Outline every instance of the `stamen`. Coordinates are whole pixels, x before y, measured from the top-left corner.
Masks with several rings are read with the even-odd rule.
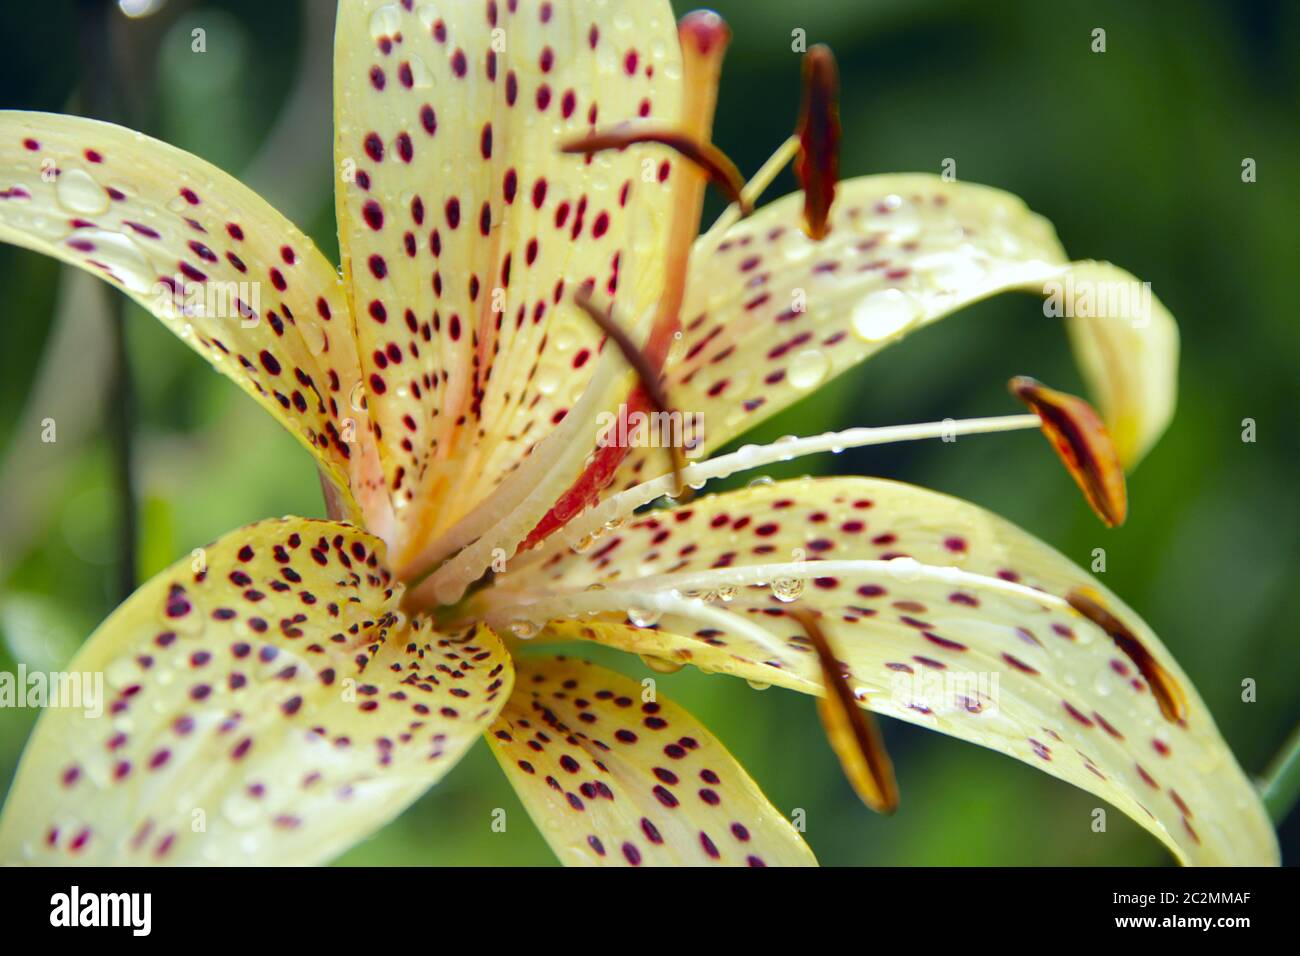
[[[1094,511],[1109,528],[1122,525],[1126,517],[1127,503],[1124,472],[1114,445],[1100,418],[1088,403],[1080,398],[1048,388],[1032,378],[1021,376],[1011,380],[1009,387],[1012,393],[1026,403],[1041,419],[1042,429]]]
[[[662,145],[674,150],[704,171],[712,182],[717,185],[731,202],[739,204],[743,215],[747,216],[753,212],[752,202],[744,193],[745,180],[732,160],[714,144],[693,139],[681,131],[643,122],[629,121],[606,130],[588,133],[561,145],[561,152],[589,155],[611,149],[623,149],[630,145],[650,143]]]
[[[895,442],[1036,428],[1040,427],[1040,418],[1031,414],[892,426],[858,428],[808,437],[778,441],[764,446],[748,445],[732,453],[688,465],[680,476],[690,488],[699,489],[709,481],[728,477],[736,473],[813,454]],[[561,547],[574,547],[583,539],[600,531],[602,527],[630,516],[639,508],[665,495],[671,495],[678,479],[672,475],[665,475],[645,482],[609,497],[565,525],[563,534],[552,546],[523,556],[527,560],[541,559]]]
[[[703,627],[716,628],[746,639],[769,652],[773,666],[785,668],[789,650],[778,637],[740,615],[718,607],[698,598],[687,597],[674,588],[648,590],[639,581],[584,589],[504,592],[496,589],[473,596],[460,610],[462,622],[481,619],[502,633],[508,632],[513,624],[524,620],[531,627],[538,627],[553,620],[582,618],[600,614],[642,612],[656,618],[666,615],[677,616]]]
[[[1072,590],[1066,598],[1072,608],[1102,629],[1134,664],[1147,682],[1160,708],[1162,715],[1171,723],[1185,724],[1188,707],[1186,694],[1178,682],[1154,657],[1128,627],[1111,613],[1103,604],[1099,594],[1090,588]]]
[[[797,135],[792,135],[785,140],[746,184],[742,192],[742,202],[729,205],[697,243],[697,250],[711,251],[714,246],[721,241],[722,235],[742,217],[743,208],[753,209],[763,193],[798,153],[799,139]]]
[[[605,584],[601,593],[623,590],[641,594],[671,592],[714,592],[724,588],[749,588],[783,580],[808,580],[828,575],[849,580],[877,578],[898,579],[907,582],[922,581],[953,589],[965,588],[991,591],[1030,602],[1037,608],[1064,611],[1070,606],[1065,599],[1033,587],[948,566],[923,564],[911,558],[887,559],[840,559],[748,565],[661,574],[638,578],[634,582]],[[499,585],[479,595],[485,606],[497,607],[498,603],[535,602],[553,598],[563,607],[563,602],[584,592],[575,588],[549,587],[543,590],[506,590]]]
[[[792,608],[789,613],[803,628],[818,656],[826,694],[818,698],[817,707],[829,742],[848,780],[864,803],[877,813],[891,814],[898,808],[899,797],[893,765],[885,748],[878,724],[873,715],[860,707],[813,612],[805,608]]]
[[[680,128],[685,135],[698,142],[710,142],[722,62],[730,37],[730,30],[718,14],[709,11],[696,11],[683,17],[679,24],[679,35],[682,51],[684,101]],[[675,190],[664,289],[659,301],[655,328],[657,333],[664,326],[662,346],[666,352],[676,328],[685,288],[687,269],[693,243],[699,232],[705,180],[696,170],[685,169]]]
[[[805,193],[804,228],[809,238],[818,241],[827,235],[829,214],[835,195],[838,178],[838,156],[841,133],[837,99],[838,93],[838,71],[834,57],[828,46],[818,44],[807,51],[803,63],[803,101],[798,130],[800,153],[794,171]]]
[[[596,307],[586,289],[580,289],[575,298],[576,303],[609,338],[614,341],[625,359],[637,374],[641,386],[659,414],[675,415],[659,380],[659,376],[647,358],[618,323],[614,321],[611,314]],[[676,498],[683,496],[687,488],[682,477],[685,466],[685,456],[682,448],[675,444],[671,444],[668,448],[672,470],[677,482]],[[628,414],[625,408],[623,414]]]
[[[598,411],[612,406],[612,368],[602,362],[583,396],[566,417],[485,501],[399,569],[404,580],[417,580],[444,559],[448,559],[411,597],[444,605],[459,601],[468,586],[484,574],[498,549],[512,552],[517,547],[529,548],[568,521],[609,483],[628,449],[608,446],[596,449],[593,461],[584,468],[580,463],[591,453],[591,444],[579,440],[581,430],[593,422]],[[642,351],[657,374],[679,327],[689,255],[698,230],[705,180],[699,171],[686,167],[674,181],[674,204],[667,243],[664,285],[654,307],[648,340]],[[700,11],[684,17],[678,25],[683,57],[683,100],[681,133],[696,142],[709,141],[722,59],[731,32],[715,13]],[[638,384],[628,397],[627,406],[644,412],[650,398]]]
[[[686,168],[675,179],[674,201],[667,244],[663,287],[657,301],[649,338],[643,351],[656,374],[661,370],[679,325],[690,255],[699,230],[705,180],[698,170]],[[678,25],[683,61],[682,85],[684,92],[681,132],[698,143],[710,140],[722,59],[730,38],[730,30],[718,15],[710,11],[696,11],[684,17]],[[597,450],[592,462],[537,520],[520,549],[529,550],[564,525],[584,507],[593,502],[613,478],[629,449],[608,445]],[[630,413],[645,412],[649,406],[649,396],[639,386],[633,389],[626,403]]]
[[[322,468],[318,468],[318,476],[320,483],[327,517],[335,521],[348,521],[347,509],[344,503],[341,492],[331,479],[327,477],[325,472]]]

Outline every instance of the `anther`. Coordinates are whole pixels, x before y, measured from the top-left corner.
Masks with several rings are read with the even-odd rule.
[[[575,296],[575,302],[619,349],[625,360],[637,375],[640,386],[656,412],[668,416],[671,421],[676,415],[660,382],[660,378],[649,359],[633,341],[619,323],[614,320],[611,313],[598,307],[585,289],[579,289]],[[683,477],[686,464],[683,448],[671,442],[668,449],[677,489],[676,497],[681,502],[689,491]]]
[[[1083,399],[1051,389],[1031,378],[1020,375],[1009,382],[1009,389],[1039,417],[1042,429],[1094,511],[1108,527],[1123,525],[1127,511],[1126,485],[1123,469],[1113,443],[1098,414]]]
[[[748,216],[753,210],[752,201],[745,193],[745,180],[732,160],[714,144],[697,140],[678,130],[640,121],[629,121],[604,130],[590,132],[563,143],[560,148],[563,153],[588,155],[612,149],[623,149],[631,145],[651,143],[665,146],[675,151],[704,171],[730,202],[738,203],[743,215]]]
[[[838,68],[829,47],[819,44],[808,50],[803,61],[803,99],[798,131],[800,150],[793,169],[804,192],[804,229],[809,238],[819,242],[828,233],[828,221],[837,186],[841,129],[838,107]]]
[[[1089,588],[1071,590],[1066,599],[1072,608],[1103,630],[1138,669],[1149,686],[1163,716],[1170,722],[1181,724],[1186,720],[1188,706],[1186,695],[1180,684],[1155,658],[1130,629],[1106,608],[1097,592]]]
[[[828,740],[837,756],[848,780],[864,803],[874,811],[886,814],[893,813],[899,805],[899,796],[893,767],[874,716],[860,707],[813,612],[796,606],[788,611],[804,630],[819,659],[826,694],[818,699],[818,709]]]

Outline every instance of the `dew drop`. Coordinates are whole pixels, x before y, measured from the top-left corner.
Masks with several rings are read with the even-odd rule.
[[[411,89],[416,90],[426,90],[433,85],[433,73],[419,56],[411,56]]]
[[[800,578],[776,578],[771,582],[770,589],[773,596],[779,601],[789,603],[797,600],[802,594],[804,590],[804,580]]]
[[[96,249],[87,256],[108,266],[123,285],[135,293],[146,293],[153,288],[153,271],[143,250],[128,236],[102,229],[79,229],[75,235],[77,241],[90,243]]]
[[[864,298],[853,311],[852,323],[855,332],[863,341],[874,342],[890,338],[910,326],[922,316],[923,310],[913,296],[898,289],[879,290]]]
[[[89,215],[99,214],[108,210],[110,203],[108,195],[89,174],[79,169],[65,169],[59,175],[55,186],[56,197],[60,205],[72,212]]]
[[[662,616],[662,612],[656,610],[636,607],[628,608],[627,616],[630,622],[635,626],[639,628],[649,628],[655,626]]]
[[[809,349],[800,352],[795,356],[788,370],[788,377],[791,384],[797,389],[808,389],[816,387],[824,381],[830,369],[830,360],[823,351],[816,349]]]
[[[325,330],[320,323],[312,321],[301,321],[298,326],[302,334],[305,343],[310,353],[315,356],[323,355],[327,345],[327,338]]]
[[[641,660],[650,670],[663,674],[670,674],[678,672],[684,667],[683,663],[652,655],[646,654],[639,655]]]
[[[372,39],[379,40],[385,37],[393,37],[400,29],[400,14],[396,5],[389,4],[376,9],[369,19],[369,28]]]
[[[554,367],[539,369],[535,382],[536,390],[543,395],[550,395],[556,392],[561,383],[561,377]]]
[[[538,624],[528,619],[519,618],[510,622],[509,629],[514,636],[522,640],[528,640],[536,636],[539,630]]]

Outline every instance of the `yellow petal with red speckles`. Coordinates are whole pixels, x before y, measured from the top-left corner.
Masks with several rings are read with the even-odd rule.
[[[683,313],[684,338],[667,371],[666,388],[675,407],[703,415],[706,451],[714,450],[890,344],[975,302],[1009,290],[1044,295],[1047,315],[1063,317],[1078,362],[1125,467],[1131,469],[1162,434],[1174,411],[1179,334],[1173,319],[1145,285],[1123,270],[1105,263],[1068,261],[1049,223],[1007,192],[921,174],[866,176],[842,182],[830,218],[830,234],[816,243],[801,230],[803,196],[787,195],[730,228],[720,240],[710,236],[696,243]],[[614,484],[620,489],[663,472],[663,462],[643,448],[630,454]]]
[[[632,679],[586,662],[565,658],[522,658],[517,661],[517,689],[487,736],[492,748],[531,816],[562,862],[569,865],[815,865],[814,856],[787,819],[772,805],[726,749],[687,712]]]
[[[675,157],[660,147],[639,147],[589,158],[561,153],[561,143],[593,128],[641,117],[672,124],[679,115],[681,62],[672,10],[666,0],[613,4],[593,1],[481,0],[412,6],[371,0],[340,4],[335,57],[337,199],[343,263],[351,285],[369,405],[381,427],[384,470],[403,534],[413,549],[453,523],[489,493],[576,401],[590,376],[600,336],[571,300],[584,284],[618,303],[621,312],[637,318],[661,292]]]
[[[152,579],[109,617],[67,667],[67,674],[103,691],[97,706],[48,708],[37,723],[0,819],[0,861],[7,863],[83,864],[302,864],[326,861],[392,818],[444,774],[493,720],[511,692],[513,669],[502,643],[485,627],[453,640],[396,611],[401,592],[384,566],[381,541],[348,525],[288,517],[251,525],[226,536]]]
[[[123,127],[71,116],[3,110],[0,114],[0,240],[33,249],[84,269],[116,285],[261,404],[316,456],[324,471],[341,490],[350,517],[362,517],[354,501],[361,502],[370,527],[381,530],[387,504],[375,482],[382,481],[358,391],[359,367],[346,297],[336,271],[307,238],[251,190],[202,159]]]
[[[1220,736],[1204,703],[1161,641],[1131,609],[1066,558],[1013,525],[969,503],[908,485],[863,477],[782,482],[704,498],[674,509],[648,512],[624,528],[604,534],[580,555],[555,544],[526,562],[517,561],[475,604],[490,623],[550,620],[549,636],[588,639],[676,662],[820,695],[822,667],[790,608],[813,609],[864,707],[1001,751],[1101,796],[1148,828],[1184,862],[1208,864],[1277,863],[1277,842],[1258,796]],[[641,623],[657,618],[654,627],[637,627],[628,609],[642,609]]]

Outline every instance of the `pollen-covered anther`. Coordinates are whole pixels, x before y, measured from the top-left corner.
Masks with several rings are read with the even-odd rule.
[[[808,237],[818,242],[827,235],[830,210],[835,197],[839,168],[839,149],[841,133],[838,105],[838,68],[829,47],[819,44],[808,50],[803,61],[803,96],[801,114],[797,131],[800,147],[794,170],[804,194],[804,229]]]
[[[652,405],[657,414],[668,416],[670,420],[676,417],[653,364],[611,314],[612,310],[603,310],[595,304],[585,289],[580,289],[575,296],[575,302],[619,349],[625,360],[637,375],[641,389]],[[668,448],[677,490],[675,497],[680,501],[687,497],[689,490],[683,478],[686,465],[684,451],[679,445],[671,444]]]
[[[843,674],[831,647],[813,612],[804,608],[793,608],[789,612],[804,630],[818,657],[826,694],[818,699],[818,711],[829,742],[837,756],[848,780],[865,804],[877,813],[890,814],[898,808],[899,797],[894,770],[876,721],[870,712],[863,710]]]
[[[1111,438],[1097,413],[1084,399],[1048,388],[1030,377],[1020,376],[1009,381],[1010,391],[1024,402],[1040,419],[1042,429],[1095,512],[1109,528],[1123,524],[1127,514],[1126,486],[1123,468]]]
[[[697,140],[679,130],[637,121],[629,121],[605,130],[593,131],[561,144],[561,152],[588,155],[608,150],[623,149],[631,145],[652,143],[665,146],[675,151],[704,171],[730,202],[738,203],[743,215],[747,216],[753,212],[752,200],[744,194],[745,180],[732,160],[714,144]]]
[[[1188,705],[1186,695],[1180,684],[1153,656],[1134,633],[1103,604],[1099,595],[1094,590],[1081,588],[1071,591],[1067,596],[1067,601],[1073,609],[1103,630],[1133,663],[1147,682],[1163,716],[1171,722],[1181,724],[1186,721]]]

